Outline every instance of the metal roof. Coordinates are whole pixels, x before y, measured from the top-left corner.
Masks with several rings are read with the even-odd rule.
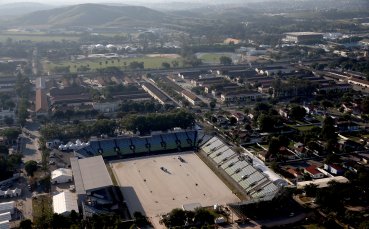
[[[101,155],[82,159],[75,158],[71,158],[71,163],[77,194],[85,194],[92,191],[102,188],[112,186],[113,184],[103,159]]]
[[[8,202],[0,203],[0,213],[9,212],[9,211],[11,212],[14,208],[14,201],[12,201]]]

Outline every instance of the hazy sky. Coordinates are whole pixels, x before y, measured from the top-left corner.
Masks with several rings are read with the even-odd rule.
[[[215,3],[213,2],[221,3],[226,4],[224,3],[238,2],[238,3],[242,2],[261,1],[266,1],[264,0],[0,0],[0,4],[12,3],[19,2],[37,2],[52,5],[70,4],[89,3],[122,3],[133,4],[138,3],[136,4],[145,3],[154,3],[159,2],[163,3],[168,2],[187,2],[208,3]]]
[[[211,2],[211,0],[141,0],[137,1],[131,0],[106,0],[108,1],[100,0],[0,0],[0,4],[6,3],[25,2],[38,2],[48,4],[67,4],[88,3],[118,3],[116,2],[123,3],[133,3],[137,2],[141,3],[145,2],[149,3],[158,2],[198,2],[200,3]]]

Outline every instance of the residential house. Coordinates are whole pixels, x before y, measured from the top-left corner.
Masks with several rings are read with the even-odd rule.
[[[302,181],[304,177],[302,173],[303,172],[301,172],[295,168],[290,168],[286,171],[294,177],[296,182]]]
[[[324,170],[325,170],[334,175],[342,175],[344,174],[344,170],[340,165],[334,164],[324,164]]]
[[[315,179],[319,179],[324,177],[324,174],[316,168],[318,167],[314,165],[311,165],[309,166],[305,168],[304,167],[304,172],[308,174],[311,178]]]

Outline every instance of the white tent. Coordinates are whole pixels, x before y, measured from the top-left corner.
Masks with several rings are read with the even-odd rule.
[[[59,183],[67,183],[72,181],[72,171],[73,170],[64,168],[60,168],[53,171],[52,170],[51,177],[51,183],[55,184]]]
[[[77,197],[75,193],[70,193],[72,192],[65,191],[53,196],[53,207],[54,213],[66,215],[66,214],[70,214],[71,211],[74,210],[77,212],[78,212],[78,208]]]

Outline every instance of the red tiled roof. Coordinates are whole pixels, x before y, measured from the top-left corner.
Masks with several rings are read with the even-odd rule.
[[[334,164],[330,164],[329,166],[337,170],[343,170],[343,169],[340,165]]]
[[[314,175],[321,173],[321,172],[317,170],[317,166],[313,165],[310,166],[305,168],[305,172],[306,171],[311,174]]]
[[[45,92],[41,89],[37,89],[36,92],[35,107],[35,111],[38,113],[48,112],[49,107],[48,106],[47,96],[46,96]]]

